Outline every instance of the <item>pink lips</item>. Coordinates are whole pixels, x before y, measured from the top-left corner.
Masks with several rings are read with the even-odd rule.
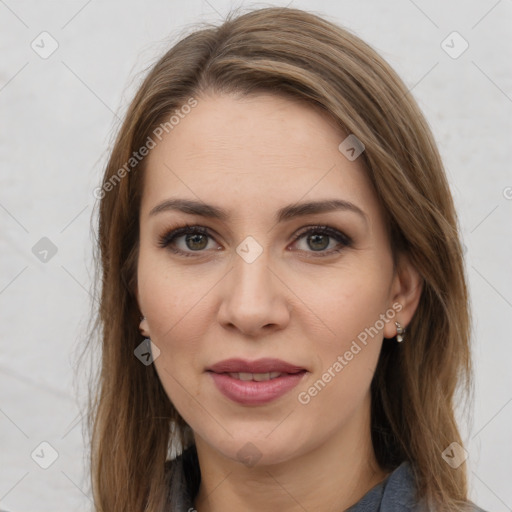
[[[261,405],[277,399],[295,387],[306,374],[306,369],[277,359],[266,358],[253,361],[238,359],[231,359],[219,362],[207,368],[206,371],[211,375],[216,386],[223,395],[236,402],[245,405]]]

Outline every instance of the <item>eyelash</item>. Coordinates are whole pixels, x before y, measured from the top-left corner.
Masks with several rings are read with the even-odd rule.
[[[294,238],[293,243],[308,235],[315,234],[327,235],[335,240],[344,247],[330,250],[326,252],[320,251],[306,251],[314,253],[314,257],[327,257],[340,252],[345,248],[351,246],[353,242],[351,238],[338,230],[326,225],[320,225],[316,226],[311,226],[308,230],[302,231]],[[166,248],[172,252],[187,257],[194,257],[193,253],[200,253],[205,250],[195,251],[183,251],[169,246],[172,243],[181,236],[188,234],[201,234],[213,238],[210,234],[208,229],[202,226],[185,224],[186,225],[171,230],[159,237],[158,244],[161,248]]]

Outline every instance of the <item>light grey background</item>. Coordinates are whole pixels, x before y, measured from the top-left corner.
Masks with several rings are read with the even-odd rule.
[[[0,332],[0,507],[12,512],[79,511],[91,509],[80,414],[86,390],[75,376],[74,365],[88,319],[92,271],[90,221],[94,202],[93,189],[97,187],[113,133],[146,67],[197,21],[221,21],[231,6],[250,5],[219,0],[162,1],[141,2],[114,0],[32,1],[0,0],[0,176]],[[399,73],[426,114],[442,153],[459,214],[464,240],[474,316],[475,405],[473,425],[462,424],[468,450],[472,499],[490,512],[512,511],[512,444],[510,437],[512,422],[512,346],[509,330],[512,308],[512,222],[511,126],[512,118],[511,0],[466,2],[461,0],[319,1],[294,1],[290,5],[322,13],[358,34],[382,54]],[[42,237],[50,239],[57,249],[56,255],[32,252]],[[46,471],[36,463],[51,462],[52,449],[39,443],[48,442],[59,456]],[[52,38],[59,46],[47,59],[39,55],[51,51]],[[454,30],[470,45],[459,57],[453,58],[465,45]],[[287,5],[286,1],[250,6]]]

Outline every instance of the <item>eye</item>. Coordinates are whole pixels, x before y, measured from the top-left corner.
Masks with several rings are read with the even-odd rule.
[[[340,231],[329,226],[316,226],[308,228],[306,231],[303,231],[296,236],[295,242],[304,240],[305,248],[299,249],[304,252],[309,252],[318,253],[313,255],[313,257],[322,257],[329,256],[333,254],[341,252],[344,248],[352,245],[352,239]],[[333,248],[332,244],[333,240],[337,242]],[[327,252],[326,249],[331,246]]]
[[[187,257],[194,256],[194,253],[203,253],[208,248],[208,244],[213,238],[208,229],[202,226],[187,225],[173,229],[160,236],[158,241],[158,245],[163,248],[167,248],[173,252]],[[329,226],[313,226],[295,236],[294,243],[304,240],[306,246],[298,250],[306,253],[310,252],[315,253],[312,257],[318,257],[329,256],[335,253],[341,252],[344,248],[352,245],[352,239],[340,231]],[[333,241],[337,242],[333,246]]]
[[[207,228],[200,226],[192,226],[187,224],[187,225],[169,231],[159,238],[158,245],[163,248],[167,248],[175,253],[186,256],[192,256],[191,252],[202,252],[208,246],[209,238],[212,238]],[[180,248],[179,245],[178,240],[183,238]]]

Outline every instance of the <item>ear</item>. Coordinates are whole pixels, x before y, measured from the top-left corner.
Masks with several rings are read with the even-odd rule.
[[[394,321],[398,321],[404,329],[410,324],[419,303],[423,287],[423,280],[416,269],[405,254],[400,254],[398,258],[397,266],[391,287],[390,299],[391,303],[390,306],[394,305],[396,313],[393,321],[386,323],[384,330],[384,338],[393,338],[397,333],[397,329]]]
[[[139,329],[142,335],[146,337],[146,338],[150,338],[150,335],[148,323],[146,318],[144,317],[143,317],[139,325]]]
[[[139,326],[139,330],[143,336],[147,337],[145,338],[150,338],[150,335],[149,328],[147,320],[142,312],[141,313],[141,320]],[[138,287],[136,287],[135,291],[135,295],[138,307],[139,307],[139,311],[141,311],[139,298]]]

